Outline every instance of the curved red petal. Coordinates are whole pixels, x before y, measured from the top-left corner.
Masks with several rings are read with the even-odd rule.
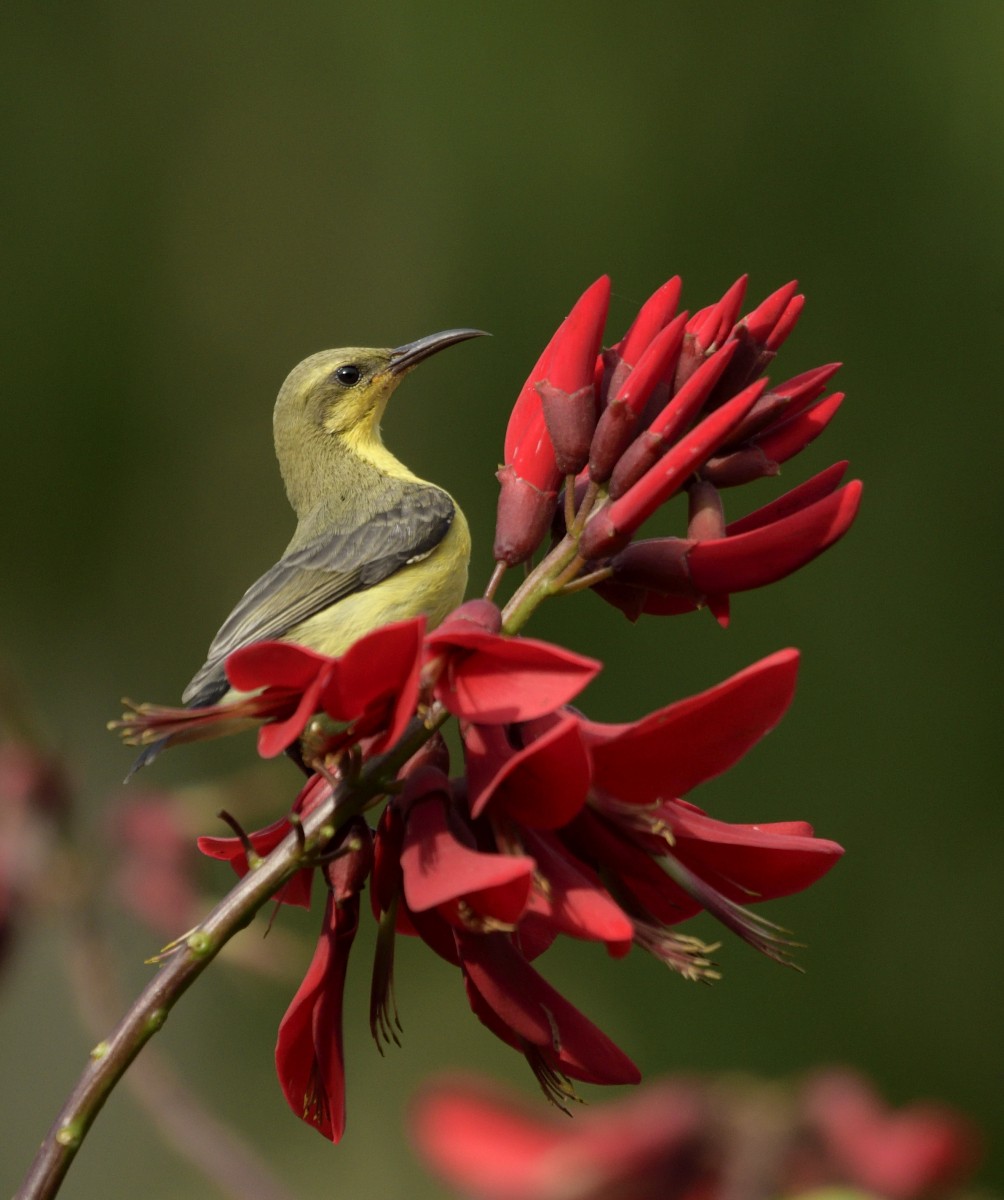
[[[593,763],[593,787],[627,803],[649,804],[661,799],[684,795],[695,786],[727,770],[779,721],[793,698],[799,659],[797,650],[788,649],[773,654],[714,687],[626,725],[608,725],[582,720],[581,724]]]
[[[344,1062],[342,1031],[342,999],[348,956],[358,925],[359,898],[338,906],[329,896],[322,932],[307,973],[279,1026],[275,1055],[277,1072],[283,1093],[292,1111],[333,1142],[338,1142],[344,1131],[345,1117]]]
[[[507,923],[514,923],[524,910],[529,896],[535,864],[531,857],[482,852],[462,843],[449,822],[443,797],[432,795],[414,804],[409,810],[401,859],[405,899],[411,912],[421,912],[476,893],[485,893],[477,909],[493,908],[485,914]]]
[[[513,946],[505,934],[476,935],[458,932],[456,936],[466,978],[498,1022],[488,1026],[501,1037],[507,1029],[509,1044],[530,1043],[550,1065],[572,1078],[599,1084],[632,1083],[640,1081],[639,1069],[609,1038],[542,978]],[[484,1013],[475,1008],[477,1015],[484,1021]]]
[[[688,555],[687,564],[695,586],[702,593],[730,593],[760,587],[783,578],[815,558],[846,533],[856,516],[860,504],[862,485],[859,481],[851,481],[839,490],[769,525],[756,526],[747,532],[713,541],[696,543]]]
[[[590,761],[577,717],[563,716],[548,730],[528,745],[505,756],[479,757],[475,751],[477,731],[472,730],[468,740],[471,815],[476,819],[490,806],[529,828],[554,829],[566,824],[579,812],[587,796],[590,778]]]
[[[438,630],[427,639],[427,646],[437,652],[452,646],[463,652],[452,655],[435,688],[435,695],[451,713],[463,719],[488,724],[504,724],[535,719],[565,705],[593,679],[602,667],[601,663],[552,644],[532,639],[491,635],[474,630],[469,634],[453,634],[446,638],[437,638]]]
[[[252,691],[264,687],[283,687],[301,691],[326,667],[333,661],[330,657],[290,642],[262,641],[240,648],[229,655],[225,662],[225,671],[232,686],[239,691]]]

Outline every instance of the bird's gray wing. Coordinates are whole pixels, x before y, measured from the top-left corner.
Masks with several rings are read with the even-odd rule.
[[[206,662],[182,693],[184,702],[196,708],[214,703],[229,689],[222,663],[232,651],[255,642],[279,638],[301,622],[350,595],[374,586],[408,563],[426,556],[442,541],[454,519],[455,507],[450,497],[440,489],[429,486],[409,488],[396,503],[355,529],[333,532],[285,556],[249,588],[214,638]]]

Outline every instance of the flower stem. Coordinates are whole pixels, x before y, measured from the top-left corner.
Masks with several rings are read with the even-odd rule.
[[[529,574],[510,599],[502,612],[502,627],[504,632],[511,634],[518,632],[541,602],[553,593],[553,581],[577,556],[577,543],[571,536],[566,535]]]

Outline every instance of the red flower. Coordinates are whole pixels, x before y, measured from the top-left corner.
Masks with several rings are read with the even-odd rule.
[[[376,735],[371,754],[397,741],[414,712],[418,697],[418,682],[425,620],[421,617],[384,626],[355,642],[342,656],[333,658],[288,642],[258,642],[233,652],[225,662],[228,678],[236,690],[252,692],[263,688],[263,698],[295,695],[297,704],[285,719],[265,726],[259,733],[259,753],[271,758],[295,742],[314,713],[324,711],[336,722],[344,723],[346,745]]]
[[[347,825],[337,840],[344,852],[325,867],[329,891],[320,938],[308,971],[279,1026],[275,1055],[280,1085],[292,1111],[333,1142],[339,1142],[345,1127],[344,1061],[342,1029],[343,990],[349,952],[358,927],[360,895],[372,862],[371,838],[364,822],[357,818]]]
[[[598,1084],[637,1083],[641,1073],[614,1043],[554,989],[529,964],[505,933],[479,935],[456,931],[455,937],[471,1006],[476,1015],[497,1037],[523,1052],[546,1094],[558,1103],[567,1092],[561,1081],[562,1076]]]
[[[559,708],[579,693],[600,671],[602,664],[552,644],[525,638],[504,636],[484,626],[500,620],[497,609],[486,601],[473,601],[461,607],[425,638],[428,656],[443,660],[433,692],[449,711],[460,718],[487,724],[502,724],[530,720]]]
[[[506,1093],[475,1077],[444,1077],[421,1089],[410,1114],[410,1133],[420,1155],[452,1187],[473,1200],[715,1200],[729,1196],[817,1196],[826,1191],[861,1194],[893,1200],[918,1200],[964,1185],[976,1162],[977,1135],[965,1118],[939,1105],[913,1105],[895,1114],[882,1105],[868,1083],[850,1071],[823,1072],[802,1088],[784,1087],[776,1081],[671,1079],[647,1086],[634,1095],[580,1115],[573,1123],[531,1110]]]

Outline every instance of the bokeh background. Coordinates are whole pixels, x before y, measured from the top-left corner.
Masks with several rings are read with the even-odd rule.
[[[396,344],[451,325],[477,325],[495,336],[451,350],[410,378],[384,423],[389,444],[417,471],[449,487],[472,519],[474,589],[487,579],[500,440],[511,401],[540,347],[583,287],[604,270],[613,275],[612,338],[656,285],[680,271],[693,310],[748,270],[751,302],[797,276],[809,306],[775,373],[778,379],[837,358],[848,400],[832,428],[785,475],[786,486],[844,456],[867,484],[862,515],[848,539],[793,579],[738,599],[726,634],[705,614],[632,626],[590,595],[552,606],[533,631],[599,655],[608,665],[586,700],[596,716],[623,720],[713,682],[784,644],[804,650],[801,690],[786,722],[737,769],[693,798],[728,820],[806,818],[849,849],[840,867],[810,894],[775,905],[771,914],[808,941],[801,978],[729,939],[720,955],[727,978],[712,991],[687,985],[639,955],[615,965],[593,946],[552,953],[546,971],[650,1073],[719,1068],[777,1076],[838,1060],[865,1068],[894,1102],[937,1095],[1001,1134],[1002,888],[999,772],[1000,438],[999,327],[1004,308],[1004,5],[981,2],[694,5],[678,3],[336,4],[328,2],[38,5],[10,0],[1,14],[4,386],[0,479],[0,658],[6,678],[29,699],[80,785],[79,838],[98,875],[114,868],[102,835],[129,756],[103,728],[123,694],[171,702],[200,662],[209,637],[247,583],[273,561],[292,529],[271,450],[271,402],[287,369],[310,352],[333,344]],[[406,945],[398,969],[405,1049],[380,1059],[365,1028],[370,933],[356,945],[348,1001],[349,1130],[334,1149],[288,1113],[272,1074],[272,1039],[296,979],[261,981],[220,965],[183,1001],[159,1039],[194,1089],[253,1140],[298,1195],[432,1196],[440,1192],[416,1170],[400,1134],[405,1101],[423,1075],[442,1065],[476,1066],[534,1092],[521,1060],[477,1025],[453,970]],[[62,970],[69,950],[57,924],[42,911],[23,929],[0,982],[0,1192],[13,1188],[91,1045]],[[216,1190],[171,1154],[125,1092],[112,1097],[71,1174],[66,1196],[215,1197]],[[191,786],[252,765],[249,741],[182,749],[159,761],[144,786]],[[130,918],[110,915],[125,987],[137,991],[159,939]],[[283,810],[297,787],[293,769],[279,763],[247,787]],[[308,961],[316,916],[282,915],[296,970]],[[1000,1188],[1004,1161],[992,1155],[981,1178]],[[771,494],[734,497],[735,515]],[[204,877],[211,891],[228,884],[223,870]]]

